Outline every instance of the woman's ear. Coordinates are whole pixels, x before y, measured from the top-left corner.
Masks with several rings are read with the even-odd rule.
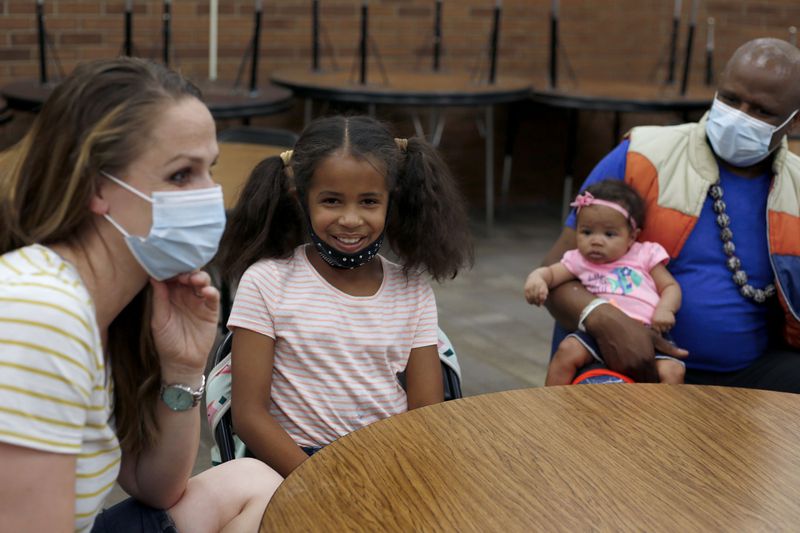
[[[105,198],[103,192],[106,185],[105,181],[97,177],[95,188],[90,198],[89,205],[89,210],[93,213],[101,216],[107,214],[110,207],[107,200]]]

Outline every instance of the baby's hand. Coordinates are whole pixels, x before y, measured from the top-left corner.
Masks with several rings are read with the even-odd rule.
[[[542,277],[535,272],[532,272],[527,279],[524,288],[525,298],[528,303],[540,306],[545,302],[548,294],[548,288],[547,284]]]
[[[656,309],[652,318],[652,322],[651,327],[656,331],[663,334],[672,329],[676,321],[674,313],[665,309],[656,308]]]

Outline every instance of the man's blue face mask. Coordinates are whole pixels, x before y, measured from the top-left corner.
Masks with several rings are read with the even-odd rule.
[[[153,192],[151,198],[116,177],[101,171],[103,175],[127,190],[152,204],[152,226],[147,237],[131,235],[108,214],[104,215],[124,236],[129,249],[140,264],[151,277],[159,281],[171,278],[179,274],[198,270],[208,263],[216,254],[225,226],[226,218],[221,186],[201,189]]]
[[[773,126],[725,104],[715,96],[706,124],[706,133],[709,141],[715,153],[723,160],[736,167],[747,167],[757,164],[769,156],[773,142],[773,136],[798,114],[796,109],[780,126]]]

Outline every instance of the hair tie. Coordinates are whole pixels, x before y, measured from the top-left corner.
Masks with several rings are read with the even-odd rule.
[[[395,138],[394,140],[398,148],[401,152],[405,153],[407,152],[408,140],[407,138]]]
[[[285,151],[280,154],[280,158],[281,158],[285,167],[286,167],[290,166],[291,159],[293,154],[293,150],[288,150],[286,151]]]
[[[581,208],[593,205],[598,205],[608,207],[620,213],[629,221],[631,228],[635,231],[637,227],[636,221],[631,217],[628,211],[618,203],[596,198],[589,192],[585,192],[581,194],[578,194],[570,206],[576,208],[576,214],[580,212]]]

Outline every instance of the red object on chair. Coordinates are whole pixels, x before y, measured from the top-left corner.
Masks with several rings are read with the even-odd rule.
[[[591,368],[578,374],[574,379],[571,384],[609,384],[634,383],[633,380],[626,376],[606,368],[600,367],[602,368]]]

